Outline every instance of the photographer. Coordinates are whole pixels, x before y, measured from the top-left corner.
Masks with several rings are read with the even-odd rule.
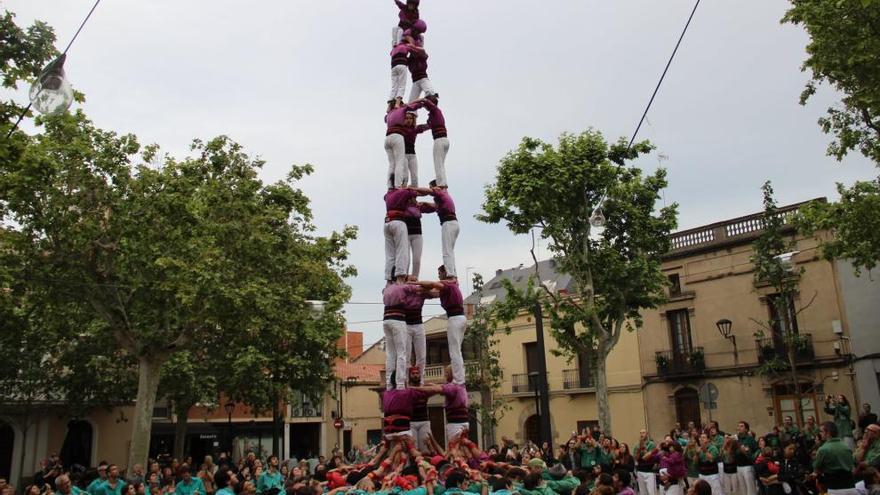
[[[851,408],[849,403],[845,396],[841,394],[835,398],[829,395],[825,397],[825,412],[833,417],[833,421],[836,425],[838,437],[848,446],[850,450],[854,450],[855,445],[853,435],[853,425],[851,417]]]

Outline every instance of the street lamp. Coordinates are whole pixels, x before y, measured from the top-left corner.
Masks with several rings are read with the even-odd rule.
[[[232,458],[233,445],[232,426],[231,422],[233,413],[235,408],[235,403],[227,401],[224,405],[224,408],[227,414],[228,419],[227,424],[227,431],[228,441],[227,441],[229,461],[231,462]]]
[[[738,352],[735,335],[732,334],[732,321],[726,318],[717,321],[716,326],[723,337],[731,342],[733,346],[734,350],[734,355],[735,365],[739,365],[738,358]]]

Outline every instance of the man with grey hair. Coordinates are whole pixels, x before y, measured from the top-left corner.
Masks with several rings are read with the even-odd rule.
[[[62,474],[55,478],[55,484],[56,488],[55,495],[84,495],[86,492],[73,485],[68,474]]]

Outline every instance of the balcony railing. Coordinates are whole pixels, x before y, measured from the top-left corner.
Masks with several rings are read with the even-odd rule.
[[[423,374],[423,379],[426,384],[440,384],[446,382],[445,375],[445,369],[446,365],[427,365]],[[477,379],[479,375],[479,363],[475,361],[469,361],[465,363],[466,380],[470,383]],[[384,385],[385,381],[386,373],[384,369],[380,371],[380,383]]]
[[[769,337],[756,340],[759,364],[766,364],[778,359],[784,363],[788,363],[788,347],[782,338],[777,338]],[[794,346],[795,362],[799,364],[811,362],[815,359],[815,352],[811,334],[800,334],[793,337],[791,344]]]
[[[514,374],[512,377],[512,389],[513,393],[522,393],[535,392],[536,388],[535,379],[528,374]]]
[[[706,367],[704,349],[701,347],[695,347],[688,351],[660,351],[656,353],[655,357],[657,368],[657,375],[662,376],[695,375],[702,374]]]
[[[585,373],[578,369],[563,370],[563,386],[565,390],[571,390],[592,388],[595,386],[593,378],[590,374]]]

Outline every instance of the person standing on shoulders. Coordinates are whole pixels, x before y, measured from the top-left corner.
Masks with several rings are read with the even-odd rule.
[[[441,234],[443,267],[448,278],[457,278],[456,264],[455,259],[455,245],[460,232],[459,222],[457,220],[455,204],[446,186],[439,186],[436,180],[430,181],[431,196],[433,196],[437,214],[441,224]]]
[[[425,107],[428,111],[428,117],[427,124],[417,126],[416,131],[420,133],[431,130],[434,141],[433,148],[433,154],[436,184],[440,187],[444,187],[448,186],[445,165],[446,159],[450,145],[444,116],[438,105],[438,94],[430,95],[425,98]]]

